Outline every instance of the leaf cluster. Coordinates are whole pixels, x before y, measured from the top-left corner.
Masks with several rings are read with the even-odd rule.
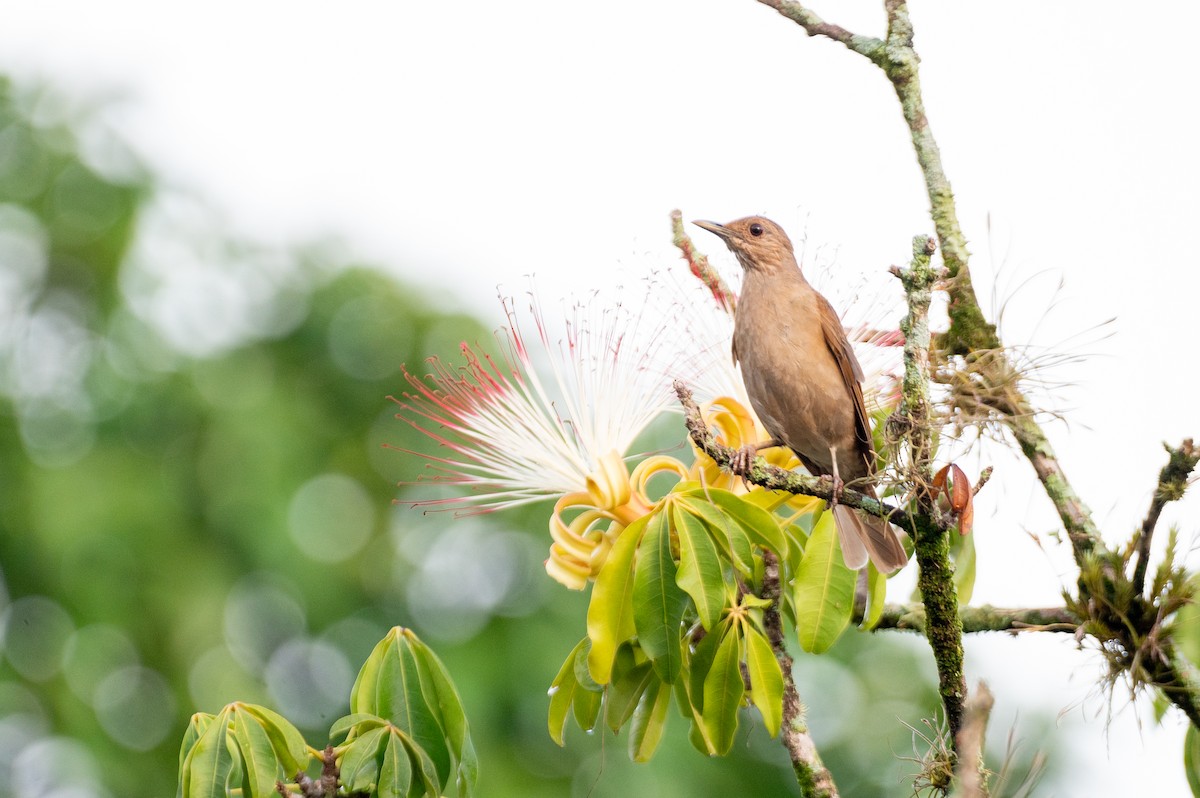
[[[629,725],[628,754],[636,761],[648,761],[661,741],[672,696],[681,715],[690,725],[689,740],[705,755],[724,755],[732,748],[742,706],[755,706],[769,735],[778,735],[783,721],[784,676],[780,659],[787,657],[781,632],[783,618],[793,627],[802,649],[815,654],[828,650],[848,626],[854,611],[857,573],[843,566],[832,514],[822,513],[824,502],[761,490],[743,495],[681,482],[655,507],[621,532],[595,582],[587,615],[587,635],[571,650],[552,685],[548,724],[552,738],[562,746],[566,722],[572,714],[580,727],[590,732],[602,722],[615,732]],[[882,610],[886,578],[870,569],[864,622],[870,626]]]
[[[444,795],[452,783],[460,797],[471,796],[477,776],[477,761],[462,702],[442,662],[409,629],[394,627],[379,643],[361,668],[350,697],[351,713],[335,722],[329,732],[331,743],[323,752],[310,748],[294,725],[265,707],[235,702],[214,715],[199,712],[192,719],[181,746],[178,798],[214,798],[235,795],[257,798],[293,792],[312,798],[331,798],[335,795],[363,798],[394,798]],[[314,779],[306,772],[315,759],[324,763],[320,779]]]

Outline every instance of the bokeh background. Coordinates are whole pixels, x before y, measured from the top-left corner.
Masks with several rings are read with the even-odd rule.
[[[429,493],[395,486],[421,469],[393,447],[422,448],[386,397],[404,390],[399,365],[457,353],[460,340],[488,342],[502,318],[494,293],[535,287],[551,308],[563,292],[677,265],[665,219],[674,206],[693,219],[768,213],[805,241],[806,255],[856,277],[904,260],[911,235],[927,229],[921,185],[890,89],[868,64],[750,2],[612,2],[603,11],[553,3],[216,3],[189,10],[127,0],[97,7],[81,3],[6,4],[0,47],[0,575],[0,796],[160,796],[173,794],[178,742],[189,715],[239,698],[275,706],[320,744],[368,650],[391,624],[412,625],[444,658],[463,693],[481,758],[481,794],[502,796],[787,794],[794,789],[780,747],[750,720],[729,760],[707,760],[691,750],[677,715],[653,764],[631,766],[619,737],[573,733],[564,751],[545,734],[546,687],[583,628],[584,596],[565,591],[544,576],[546,506],[459,520],[391,503]],[[930,109],[975,255],[976,281],[1013,342],[1084,357],[1049,374],[1053,400],[1075,423],[1051,428],[1069,473],[1115,539],[1139,519],[1163,456],[1158,442],[1196,433],[1197,373],[1186,366],[1196,292],[1197,102],[1181,89],[1198,76],[1185,54],[1144,41],[1081,2],[1023,16],[1006,4],[927,3],[914,8]],[[1009,731],[1052,763],[1039,795],[1121,794],[1155,779],[1160,795],[1184,791],[1177,718],[1159,728],[1145,703],[1109,702],[1096,689],[1100,658],[1052,636],[970,639],[969,678],[987,677],[999,697],[991,736],[1000,755]],[[911,636],[847,636],[829,655],[797,662],[814,734],[847,795],[905,795],[912,731],[936,707],[925,643]],[[993,446],[973,455],[999,472],[980,500],[978,602],[1052,604],[1073,578],[1069,554],[1047,534],[1056,524],[1021,460]],[[873,1],[826,10],[842,24],[877,33],[882,14]],[[1157,29],[1190,29],[1198,12],[1159,3],[1143,10]],[[1191,539],[1198,510],[1194,496],[1165,515]]]

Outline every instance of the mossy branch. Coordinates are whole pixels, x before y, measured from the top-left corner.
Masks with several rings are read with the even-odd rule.
[[[1168,502],[1181,499],[1186,491],[1190,477],[1200,459],[1200,451],[1189,437],[1177,449],[1164,444],[1169,456],[1168,462],[1161,470],[1148,513],[1136,538],[1137,559],[1135,564],[1133,583],[1136,592],[1140,594],[1144,589],[1151,540],[1161,512]]]
[[[1066,607],[1034,608],[999,608],[988,605],[961,608],[959,615],[963,633],[1004,632],[1015,634],[1038,631],[1047,632],[1076,633],[1080,623],[1079,618]],[[886,605],[874,630],[890,630],[911,631],[924,634],[928,624],[924,604]]]
[[[904,419],[898,426],[905,431],[907,450],[906,480],[913,494],[918,513],[927,516],[935,514],[932,469],[932,426],[930,422],[930,336],[928,314],[934,284],[942,275],[933,267],[931,259],[936,246],[929,236],[916,236],[913,241],[912,261],[907,269],[892,268],[904,287],[908,312],[900,327],[905,336],[902,405],[896,413]],[[962,623],[960,617],[948,536],[944,530],[923,530],[914,537],[918,574],[918,584],[927,617],[926,636],[933,652],[939,677],[939,690],[952,740],[957,744],[967,693],[963,667]]]

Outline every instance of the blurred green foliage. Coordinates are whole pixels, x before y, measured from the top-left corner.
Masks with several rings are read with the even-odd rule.
[[[473,319],[439,310],[437,298],[352,262],[330,245],[278,252],[235,237],[204,204],[163,186],[111,133],[98,109],[79,109],[53,92],[0,82],[0,560],[4,638],[0,654],[0,796],[32,796],[71,786],[75,796],[160,796],[174,794],[179,744],[191,714],[244,699],[282,712],[315,742],[345,710],[354,674],[380,637],[396,623],[414,627],[437,650],[461,690],[479,752],[481,794],[500,796],[795,794],[784,752],[749,715],[728,759],[704,760],[689,747],[682,718],[671,718],[663,747],[650,766],[630,764],[620,744],[572,730],[562,750],[546,734],[547,687],[584,627],[585,595],[565,591],[544,576],[546,506],[459,520],[392,505],[396,482],[417,477],[416,460],[382,445],[418,449],[420,435],[394,419],[387,395],[403,389],[398,365],[457,352],[459,340],[486,341],[490,332]],[[811,699],[813,730],[846,795],[894,794],[912,765],[896,760],[912,747],[899,718],[915,724],[937,706],[920,640],[847,635],[827,657],[799,659],[800,692]]]

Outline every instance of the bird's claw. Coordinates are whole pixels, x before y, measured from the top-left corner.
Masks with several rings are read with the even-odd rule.
[[[831,509],[839,504],[840,500],[845,484],[836,473],[829,476],[832,483],[831,497],[829,503]]]
[[[749,477],[753,461],[757,453],[757,448],[751,445],[747,445],[735,449],[730,459],[729,470],[735,475],[745,479]]]

